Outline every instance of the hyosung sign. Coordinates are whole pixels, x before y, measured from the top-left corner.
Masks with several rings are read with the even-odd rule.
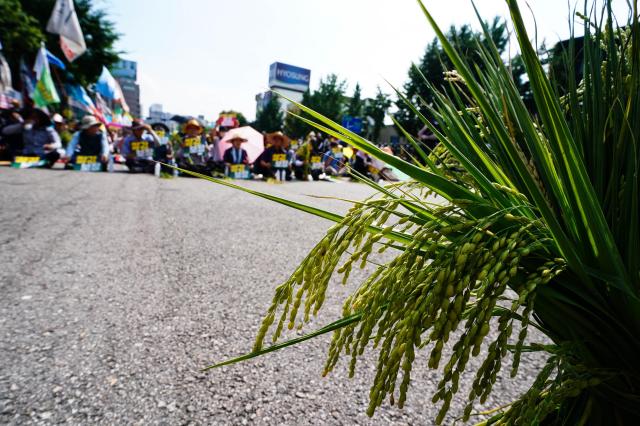
[[[278,62],[276,62],[270,65],[269,83],[269,87],[273,89],[281,88],[300,92],[304,92],[309,88],[310,76],[311,72],[310,70]]]

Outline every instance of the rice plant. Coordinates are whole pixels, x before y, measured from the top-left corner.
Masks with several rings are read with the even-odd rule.
[[[218,366],[254,357],[329,332],[334,332],[323,374],[330,373],[342,357],[348,360],[352,375],[365,348],[374,348],[378,357],[377,370],[370,392],[369,415],[387,399],[402,407],[408,393],[413,363],[427,357],[428,367],[441,370],[441,380],[431,401],[440,407],[435,423],[441,423],[463,379],[473,384],[461,419],[468,421],[476,404],[485,402],[502,368],[508,368],[515,377],[523,351],[545,352],[547,361],[528,391],[510,404],[496,411],[487,422],[499,424],[640,424],[640,213],[638,209],[640,148],[640,32],[636,0],[630,6],[629,20],[618,26],[607,0],[602,11],[585,11],[579,15],[585,31],[580,53],[572,36],[560,65],[567,80],[562,92],[549,79],[527,34],[517,0],[506,0],[535,101],[535,116],[527,109],[495,45],[477,43],[484,70],[464,61],[421,2],[417,2],[456,68],[448,72],[449,87],[433,89],[436,94],[434,105],[409,105],[424,124],[438,136],[440,147],[427,153],[407,134],[417,149],[419,160],[410,164],[388,153],[302,105],[297,105],[306,115],[298,118],[395,167],[411,177],[411,181],[383,186],[371,183],[378,191],[373,197],[354,204],[344,217],[242,188],[225,181],[210,179],[336,222],[285,282],[277,288],[251,353]],[[376,269],[344,302],[342,319],[308,335],[278,344],[283,329],[304,324],[322,308],[332,275],[340,274],[346,283],[353,268],[363,267],[377,252],[393,251],[392,260]],[[552,342],[545,345],[527,340],[529,329],[536,328]],[[469,372],[469,358],[483,356],[480,368]],[[418,106],[429,109],[426,117]],[[584,60],[574,61],[578,52]]]

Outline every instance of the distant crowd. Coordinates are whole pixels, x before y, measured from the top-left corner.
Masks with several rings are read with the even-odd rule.
[[[80,121],[69,123],[59,114],[50,115],[41,109],[20,110],[17,105],[14,109],[3,110],[0,116],[0,161],[20,168],[37,167],[51,168],[58,163],[69,169],[112,172],[115,164],[124,164],[130,173],[154,173],[161,176],[189,175],[177,169],[213,176],[225,176],[237,179],[274,179],[279,181],[328,179],[337,176],[363,177],[373,179],[398,180],[392,170],[384,164],[334,138],[312,131],[304,139],[292,140],[280,132],[261,134],[250,128],[230,128],[218,126],[207,130],[197,119],[188,119],[173,133],[165,123],[146,123],[141,120],[133,120],[131,126],[106,125],[91,115],[85,115]]]

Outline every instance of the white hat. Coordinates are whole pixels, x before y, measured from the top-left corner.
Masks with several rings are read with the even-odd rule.
[[[52,121],[55,123],[64,123],[64,119],[59,113],[55,113],[52,118]]]
[[[234,140],[242,140],[240,141],[245,142],[249,141],[239,132],[234,130],[232,130],[224,137],[226,138],[228,142],[230,142]]]
[[[100,125],[101,123],[92,115],[87,115],[82,118],[80,128],[83,130],[85,130],[96,125]]]

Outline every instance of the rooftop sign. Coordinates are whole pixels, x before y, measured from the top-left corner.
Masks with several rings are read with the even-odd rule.
[[[295,91],[304,92],[309,88],[310,76],[311,72],[310,70],[294,66],[278,62],[275,62],[270,65],[269,82],[269,88],[274,89],[281,88]]]

